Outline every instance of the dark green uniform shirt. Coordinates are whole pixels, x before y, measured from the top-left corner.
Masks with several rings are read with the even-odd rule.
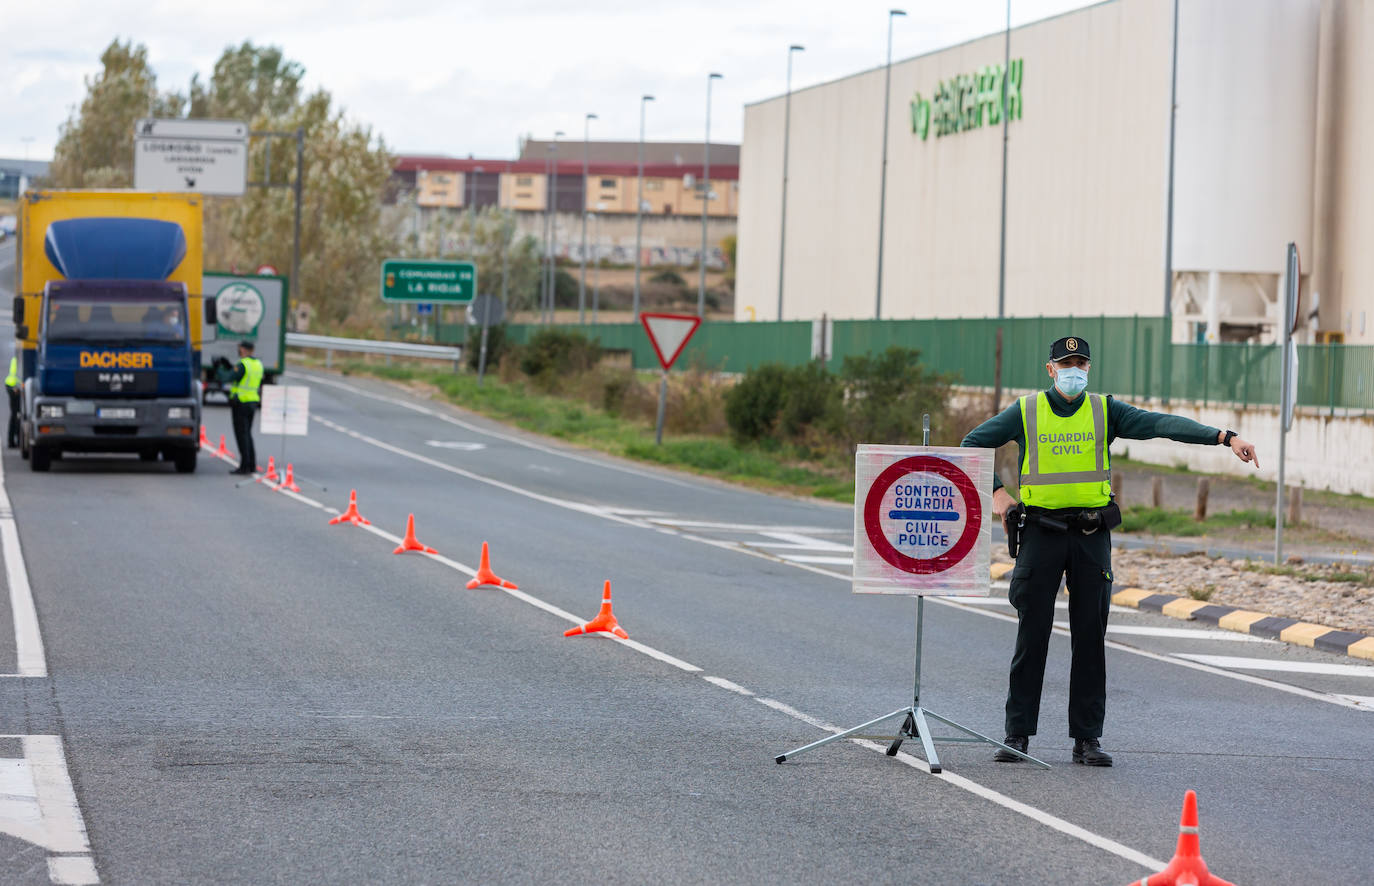
[[[1108,445],[1117,438],[1136,439],[1168,438],[1179,442],[1199,444],[1217,444],[1220,431],[1184,417],[1138,409],[1108,395]],[[1018,447],[1018,470],[1024,459],[1026,442],[1019,400],[1014,401],[999,414],[979,425],[962,440],[961,446],[994,449],[1014,440]],[[1086,392],[1070,403],[1054,386],[1047,391],[1051,409],[1059,416],[1068,417],[1087,402]],[[1001,478],[994,475],[994,490],[1003,486]]]

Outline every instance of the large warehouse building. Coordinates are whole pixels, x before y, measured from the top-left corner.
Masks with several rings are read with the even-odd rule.
[[[1300,340],[1374,344],[1374,100],[1374,0],[1182,0],[1178,24],[1171,279],[1168,288],[1174,341],[1273,341],[1281,313],[1280,290],[1286,244],[1296,241],[1302,258],[1303,314],[1310,314]],[[881,67],[791,94],[775,97],[746,107],[740,174],[738,319],[787,318],[998,317],[1002,209],[1004,33],[892,64],[885,193],[881,186],[885,69]],[[1004,315],[1161,315],[1165,310],[1173,4],[1164,0],[1113,0],[1011,30],[1009,39]],[[788,156],[785,230],[782,217],[785,146]],[[885,202],[883,244],[879,287],[880,206]]]

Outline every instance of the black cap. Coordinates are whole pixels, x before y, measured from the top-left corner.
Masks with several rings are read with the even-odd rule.
[[[253,340],[240,340],[237,346],[251,353],[255,348]]]
[[[1051,344],[1050,360],[1056,362],[1072,356],[1079,356],[1091,360],[1089,346],[1085,339],[1069,336],[1057,340]]]

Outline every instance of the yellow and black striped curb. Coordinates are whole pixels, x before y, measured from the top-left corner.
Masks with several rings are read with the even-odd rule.
[[[1196,620],[1214,624],[1220,628],[1278,640],[1330,652],[1374,661],[1374,637],[1358,633],[1230,606],[1219,605],[1171,594],[1160,593],[1138,588],[1126,588],[1112,594],[1112,603],[1132,608],[1155,611],[1182,620]],[[1000,563],[991,565],[991,576],[994,581],[1004,578],[1013,568],[1013,564]]]

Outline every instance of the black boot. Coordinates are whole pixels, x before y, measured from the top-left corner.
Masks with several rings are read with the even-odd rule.
[[[1023,753],[1027,753],[1029,740],[1027,735],[1007,735],[1002,743]],[[995,762],[1021,762],[1025,759],[1012,753],[1004,748],[999,748],[994,755]]]
[[[1100,741],[1094,737],[1087,739],[1076,739],[1074,745],[1072,756],[1073,762],[1089,766],[1109,767],[1113,765],[1113,759],[1109,754],[1102,750]]]

